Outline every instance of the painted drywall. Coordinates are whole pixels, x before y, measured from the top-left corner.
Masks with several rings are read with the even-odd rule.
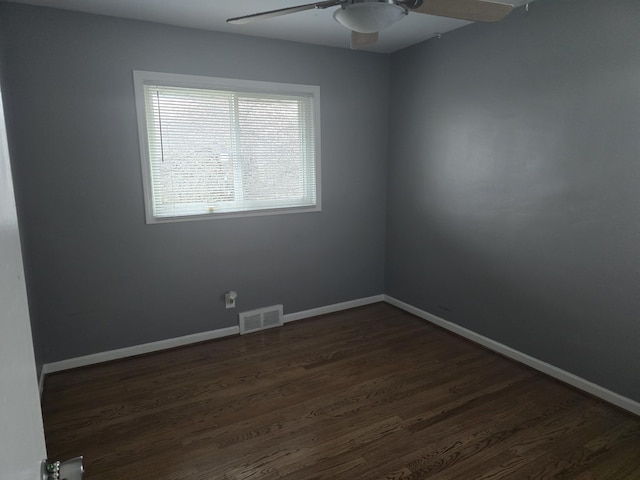
[[[33,315],[41,338],[44,363],[237,325],[237,312],[282,303],[286,314],[383,293],[385,188],[388,120],[388,56],[201,31],[36,7],[2,3],[0,7],[0,35],[6,43],[7,104],[24,241],[30,260],[29,290]],[[148,225],[144,221],[142,183],[132,77],[133,69],[314,85],[321,87],[322,137],[322,212],[313,213]],[[237,310],[225,310],[223,300],[225,290],[238,291]]]
[[[19,233],[2,98],[2,91],[0,87],[0,306],[0,323],[2,330],[0,337],[0,423],[0,462],[2,466],[2,478],[10,478],[18,480],[27,480],[39,478],[41,461],[46,457],[46,453],[33,348]]]
[[[33,350],[37,376],[39,379],[42,371],[43,363],[40,353],[41,352],[37,328],[33,321],[32,317],[28,315],[30,326]],[[19,234],[19,238],[21,243],[22,265],[25,282],[28,282],[29,272],[29,258],[26,250],[22,244],[23,237]],[[4,45],[0,41],[0,84],[5,85],[4,73],[6,70],[2,65],[4,58]],[[13,174],[12,177],[12,194],[13,198],[12,202],[15,206],[15,190],[17,186],[13,181]],[[5,127],[4,135],[8,136],[7,127],[6,112],[3,111],[3,119]],[[10,162],[10,150],[7,138],[7,162]],[[29,308],[30,297],[27,297],[28,310]],[[20,229],[18,222],[18,231]],[[18,212],[18,218],[20,217]]]
[[[638,401],[640,398],[640,42],[640,3],[635,0],[539,0],[531,4],[528,14],[521,8],[499,24],[469,26],[393,55],[391,65],[391,84],[404,86],[392,92],[388,194],[386,281],[385,293]]]
[[[240,292],[238,311],[283,302],[288,313],[385,292],[392,296],[636,400],[640,399],[638,343],[640,339],[639,170],[639,106],[638,3],[633,1],[538,0],[498,24],[469,26],[389,57],[226,35],[0,3],[0,36],[8,45],[5,55],[10,139],[12,143],[36,338],[41,337],[42,361],[51,362],[236,325],[235,312],[223,310],[221,294],[232,287]],[[316,214],[145,226],[130,70],[141,69],[321,85],[323,103],[323,212]],[[386,273],[383,285],[386,130],[390,136]]]

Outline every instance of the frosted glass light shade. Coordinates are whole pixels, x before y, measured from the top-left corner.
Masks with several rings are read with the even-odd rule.
[[[390,26],[404,17],[407,13],[406,9],[394,4],[382,2],[364,2],[362,3],[349,4],[335,11],[334,16],[335,20],[351,30],[362,33],[373,33],[378,32]]]

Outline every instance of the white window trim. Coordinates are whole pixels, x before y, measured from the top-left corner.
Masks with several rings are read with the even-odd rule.
[[[321,193],[320,118],[320,90],[319,86],[246,80],[134,70],[133,76],[140,149],[146,223],[152,224],[228,218],[274,215],[321,211],[322,197]],[[311,95],[313,100],[315,160],[316,205],[311,206],[299,206],[232,212],[228,212],[171,217],[156,217],[153,212],[152,185],[144,87],[145,83],[170,86],[234,91],[238,92],[295,95],[300,94]]]

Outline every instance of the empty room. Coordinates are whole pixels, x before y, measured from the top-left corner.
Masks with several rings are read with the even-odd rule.
[[[0,325],[0,446],[1,478],[89,480],[330,479],[640,479],[640,3],[636,0],[540,0],[497,3],[483,0],[330,0],[315,3],[291,0],[0,0]]]

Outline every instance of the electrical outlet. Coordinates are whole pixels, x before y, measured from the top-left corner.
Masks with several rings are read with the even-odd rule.
[[[235,308],[236,306],[237,293],[234,291],[230,291],[226,293],[225,294],[225,308],[228,309]]]

